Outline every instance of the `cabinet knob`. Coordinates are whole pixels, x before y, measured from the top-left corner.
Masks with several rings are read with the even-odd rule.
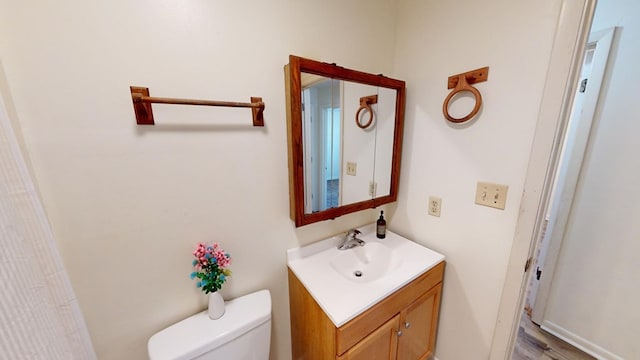
[[[402,336],[403,332],[401,330],[397,329],[396,330],[396,334],[398,337]]]
[[[404,325],[405,328],[408,329],[409,329],[411,325],[410,322],[405,322]]]

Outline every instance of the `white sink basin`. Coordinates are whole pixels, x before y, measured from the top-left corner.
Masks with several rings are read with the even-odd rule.
[[[351,249],[341,251],[332,258],[329,262],[333,270],[348,280],[355,282],[368,282],[376,280],[384,276],[392,271],[398,266],[399,262],[398,257],[393,249],[380,242],[369,242],[362,246],[357,246]]]
[[[443,261],[445,256],[387,230],[386,239],[377,239],[375,235],[375,224],[357,228],[362,232],[358,237],[367,243],[363,246],[359,246],[345,250],[338,250],[337,245],[345,234],[316,242],[306,247],[289,249],[287,253],[288,266],[338,328],[384,298]]]

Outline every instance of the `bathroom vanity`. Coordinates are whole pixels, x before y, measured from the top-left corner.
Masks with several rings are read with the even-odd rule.
[[[414,360],[431,358],[434,348],[445,264],[444,256],[389,231],[385,239],[375,239],[374,226],[362,227],[360,237],[367,245],[346,250],[337,250],[335,245],[341,241],[340,237],[330,238],[306,247],[288,250],[289,282],[289,292],[293,359],[337,359],[341,360],[378,359],[393,359]]]

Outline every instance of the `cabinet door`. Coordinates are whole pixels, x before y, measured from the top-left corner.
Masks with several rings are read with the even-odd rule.
[[[374,359],[387,360],[395,360],[398,338],[397,332],[399,328],[399,322],[400,316],[396,315],[395,317],[388,321],[364,338],[341,356],[337,357],[338,360],[369,360]]]
[[[433,353],[440,301],[441,288],[442,284],[440,283],[419,298],[404,310],[400,313],[400,329],[403,333],[398,342],[397,360],[419,360],[426,359]]]

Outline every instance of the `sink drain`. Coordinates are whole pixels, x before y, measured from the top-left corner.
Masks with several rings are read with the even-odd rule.
[[[354,276],[359,277],[361,277],[363,275],[362,271],[358,270],[354,271]]]

